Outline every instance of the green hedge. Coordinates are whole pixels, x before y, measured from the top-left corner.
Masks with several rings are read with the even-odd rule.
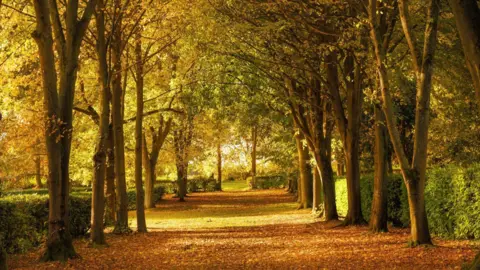
[[[129,189],[128,191],[127,189],[128,205],[128,209],[129,211],[136,210],[136,190],[134,189]],[[164,188],[163,186],[155,185],[154,187],[153,198],[152,198],[155,204],[156,203],[161,200],[164,193]]]
[[[405,227],[409,225],[409,213],[407,192],[402,179],[401,175],[389,175],[387,187],[388,189],[388,205],[387,209],[388,213],[388,222],[392,223],[394,226]],[[363,175],[360,180],[362,212],[364,217],[368,222],[370,216],[372,204],[374,179],[373,175]],[[346,178],[338,178],[336,182],[336,195],[337,209],[340,216],[346,216],[348,207]]]
[[[252,180],[251,176],[247,177],[246,181],[249,187],[256,189],[268,189],[285,188],[288,184],[288,175],[284,174],[279,174],[281,175],[277,175],[257,176],[255,178],[255,186],[253,186]]]
[[[480,163],[467,168],[462,168],[451,166],[430,169],[427,173],[427,180],[425,192],[426,208],[431,233],[442,237],[462,239],[480,239],[480,197]],[[389,175],[388,180],[388,221],[395,226],[409,227],[409,210],[407,193],[401,175]],[[373,175],[361,176],[361,201],[364,218],[369,221],[373,195]],[[339,178],[336,182],[336,198],[339,215],[346,216],[348,208],[346,178]]]
[[[26,191],[23,193],[16,192],[16,195],[9,195],[0,198],[0,242],[8,253],[13,253],[24,252],[41,244],[45,239],[48,229],[48,194],[37,194]],[[81,237],[86,235],[90,228],[91,212],[91,192],[84,189],[71,193],[69,205],[70,217],[70,231],[73,237]],[[136,194],[135,190],[127,190],[129,210],[136,210]],[[155,186],[154,191],[154,201],[156,202],[160,200],[164,192],[164,188],[160,186]]]
[[[48,230],[48,195],[11,195],[0,199],[0,239],[8,253],[24,252],[33,247],[37,246],[43,241]],[[90,227],[91,202],[91,198],[87,197],[79,197],[71,196],[70,205],[70,227],[72,236],[77,237],[85,235]]]
[[[480,239],[480,164],[475,164],[466,169],[450,166],[429,170],[428,175],[428,180],[426,188],[426,209],[429,220],[429,225],[431,232],[439,236],[463,239]]]
[[[193,179],[188,179],[187,184],[187,192],[197,192],[201,191],[206,192],[214,192],[215,190],[216,184],[216,180],[212,178],[191,178]]]

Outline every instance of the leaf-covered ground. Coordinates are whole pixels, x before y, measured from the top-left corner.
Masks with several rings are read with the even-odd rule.
[[[57,263],[37,263],[40,250],[27,254],[11,256],[8,263],[11,268],[36,269],[219,269],[414,269],[459,269],[466,263],[472,260],[476,253],[475,245],[467,241],[450,241],[435,239],[435,247],[408,248],[406,244],[408,240],[408,229],[393,229],[388,234],[371,234],[366,227],[337,227],[314,220],[308,210],[297,210],[293,198],[280,190],[213,193],[199,193],[190,195],[186,203],[180,203],[169,196],[153,210],[147,212],[147,222],[151,233],[120,236],[107,234],[108,247],[90,247],[87,240],[75,240],[75,248],[82,257],[63,264]]]

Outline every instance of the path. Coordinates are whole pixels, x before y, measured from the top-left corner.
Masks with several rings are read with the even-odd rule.
[[[76,250],[83,258],[70,261],[64,265],[58,263],[40,264],[36,262],[39,252],[12,256],[9,263],[11,268],[38,269],[55,269],[59,268],[80,269],[300,269],[434,269],[453,268],[460,269],[463,263],[471,261],[475,254],[475,248],[466,241],[435,241],[436,247],[407,248],[406,243],[409,235],[407,230],[394,229],[388,234],[372,234],[364,227],[334,228],[315,221],[307,210],[298,211],[293,199],[282,190],[211,193],[197,193],[190,196],[185,203],[179,203],[169,196],[154,209],[147,212],[147,222],[151,232],[145,235],[135,234],[124,236],[107,235],[108,247],[100,248],[90,248],[86,240],[75,240]]]

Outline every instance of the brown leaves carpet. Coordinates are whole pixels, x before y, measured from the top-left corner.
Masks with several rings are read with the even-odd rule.
[[[294,199],[281,190],[211,193],[199,193],[191,195],[184,204],[168,196],[155,209],[147,211],[149,234],[134,234],[122,236],[107,234],[108,247],[90,247],[87,240],[75,240],[75,247],[81,258],[62,263],[38,263],[40,250],[25,254],[10,256],[8,264],[11,269],[210,269],[461,269],[462,265],[472,260],[476,253],[476,245],[467,241],[448,241],[434,238],[435,246],[427,247],[408,248],[406,244],[409,236],[408,229],[391,229],[390,233],[378,234],[370,234],[367,227],[337,227],[314,220],[308,210],[295,210]],[[132,228],[135,224],[134,217],[132,212]]]

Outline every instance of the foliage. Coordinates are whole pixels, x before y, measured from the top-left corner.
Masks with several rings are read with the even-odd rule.
[[[0,242],[4,243],[6,249],[8,253],[24,252],[41,244],[48,230],[48,191],[43,190],[27,190],[14,192],[10,192],[5,196],[0,198]],[[81,237],[87,235],[90,228],[91,206],[91,191],[87,188],[75,188],[70,197],[70,232],[73,237]],[[128,204],[129,210],[135,210],[136,203],[136,195],[135,190],[128,190]],[[154,201],[157,202],[161,199],[164,193],[164,188],[161,186],[155,186],[154,191]]]
[[[433,234],[443,237],[462,239],[480,239],[480,219],[478,215],[480,211],[480,164],[475,164],[467,168],[464,168],[452,165],[443,167],[438,167],[428,170],[427,180],[425,192],[426,208],[430,229]],[[392,225],[397,226],[405,227],[409,226],[409,211],[406,190],[401,175],[388,175],[388,220]],[[366,175],[361,177],[361,196],[362,208],[364,217],[368,220],[370,216],[371,207],[373,195],[373,175]],[[336,182],[336,194],[338,211],[340,215],[345,216],[348,208],[346,184],[345,178],[339,178]]]
[[[257,176],[255,179],[255,188],[258,189],[265,189],[280,188],[284,188],[287,184],[288,180],[288,176],[285,174],[280,174],[282,175],[277,175]]]
[[[128,207],[128,211],[136,210],[136,190],[134,189],[129,189],[128,191],[127,189]],[[164,187],[160,185],[155,185],[153,191],[153,197],[152,199],[154,203],[156,203],[160,201],[165,191]]]
[[[388,176],[387,185],[388,191],[387,208],[388,218],[387,220],[395,226],[405,227],[409,225],[409,209],[406,189],[401,175],[392,174]],[[373,175],[363,175],[360,181],[361,199],[363,215],[366,220],[369,220],[372,206],[373,192],[373,187],[374,179]],[[339,214],[343,216],[347,214],[348,205],[347,196],[347,187],[345,178],[338,178],[336,181],[336,194],[337,206]]]
[[[432,232],[440,236],[457,238],[462,239],[480,239],[480,218],[478,214],[480,211],[480,164],[472,164],[469,168],[460,168],[452,165],[433,169],[429,171],[426,189],[426,210],[428,214],[429,222],[429,226]]]
[[[48,228],[48,195],[10,195],[5,197],[0,198],[0,238],[5,245],[5,249],[10,253],[17,252],[24,252],[39,245],[43,240],[46,235]],[[72,195],[70,202],[70,231],[73,237],[77,237],[84,236],[90,228],[91,200],[90,196],[78,196]]]
[[[191,178],[193,179],[188,179],[187,184],[187,191],[190,192],[197,192],[201,191],[206,192],[211,192],[215,191],[216,180],[212,178]]]

